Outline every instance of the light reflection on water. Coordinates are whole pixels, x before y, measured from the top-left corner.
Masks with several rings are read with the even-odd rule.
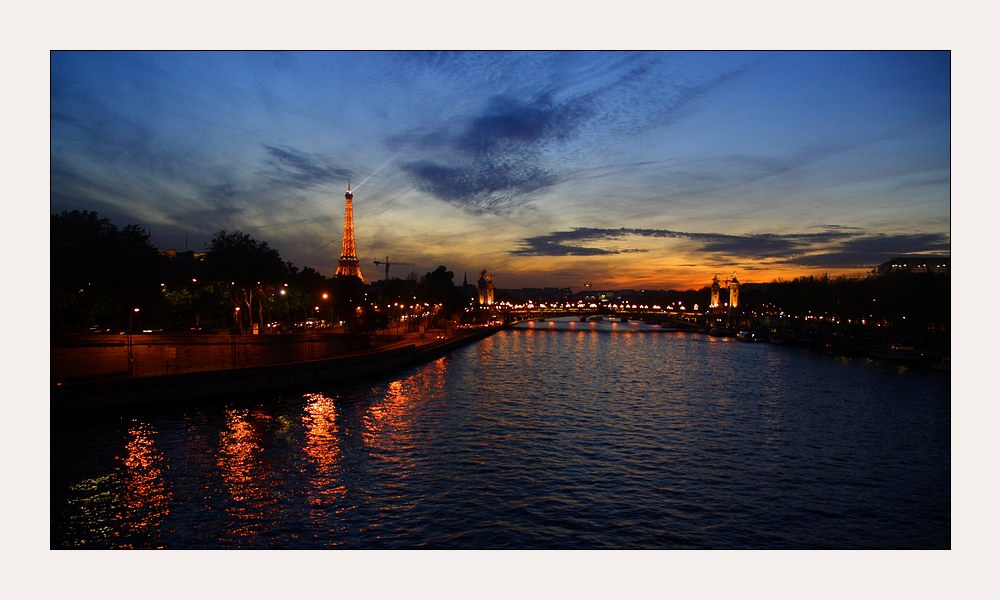
[[[166,518],[170,513],[172,493],[167,481],[167,465],[162,452],[157,449],[154,441],[155,431],[147,424],[133,420],[128,426],[121,451],[112,458],[112,469],[109,473],[84,479],[70,486],[71,496],[68,502],[71,508],[67,523],[68,536],[63,545],[74,547],[96,547],[128,549],[135,547],[162,548],[161,532]]]
[[[225,429],[220,433],[217,463],[224,487],[230,499],[226,506],[229,522],[225,532],[227,543],[242,545],[241,541],[232,538],[247,538],[251,544],[273,520],[276,500],[274,492],[277,486],[275,474],[264,453],[264,440],[261,430],[274,417],[262,410],[229,409],[225,413]]]
[[[56,548],[395,548],[787,548],[948,547],[950,536],[950,408],[947,376],[919,371],[901,372],[865,360],[839,359],[760,344],[729,343],[696,334],[633,331],[627,323],[505,331],[433,362],[388,377],[278,398],[253,398],[224,405],[95,418],[53,425],[52,546]]]
[[[306,492],[308,502],[310,506],[308,516],[309,527],[317,529],[327,527],[338,515],[354,507],[342,505],[347,492],[347,486],[344,482],[339,427],[337,423],[338,413],[335,400],[320,393],[310,393],[305,395],[306,402],[302,417],[302,422],[305,432],[304,453],[311,459],[313,468],[309,472],[309,486]]]
[[[124,482],[124,514],[120,515],[125,530],[124,537],[128,539],[134,537],[149,537],[157,540],[159,531],[169,513],[172,494],[169,488],[164,471],[167,467],[162,454],[155,446],[153,440],[155,433],[148,425],[136,423],[129,431],[130,438],[125,447],[126,452],[122,460],[124,467],[121,471]],[[124,547],[129,547],[127,541]]]

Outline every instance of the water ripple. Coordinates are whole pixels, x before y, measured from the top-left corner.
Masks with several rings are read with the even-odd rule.
[[[756,344],[714,343],[694,334],[567,332],[508,330],[436,361],[390,377],[288,397],[252,398],[222,406],[89,419],[82,423],[52,425],[52,547],[219,548],[947,548],[950,544],[950,401],[948,377],[913,371],[902,374],[864,360],[834,360],[815,354]]]

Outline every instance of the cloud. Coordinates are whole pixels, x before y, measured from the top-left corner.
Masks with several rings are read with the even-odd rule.
[[[951,180],[950,175],[943,177],[917,178],[912,180],[906,181],[896,186],[892,191],[897,191],[920,188],[946,186],[950,186]]]
[[[873,136],[868,138],[847,141],[835,140],[785,148],[771,154],[723,153],[696,157],[664,166],[663,171],[670,175],[664,182],[665,189],[674,195],[687,197],[708,196],[735,189],[743,188],[799,172],[823,162],[886,141],[886,136]],[[842,172],[841,177],[848,181],[858,181],[858,174],[850,172]]]
[[[401,168],[413,178],[418,188],[474,214],[488,213],[505,214],[525,202],[529,194],[560,182],[561,176],[550,166],[546,166],[542,157],[548,147],[571,139],[590,115],[590,107],[579,101],[557,102],[547,93],[526,102],[503,96],[493,97],[482,113],[472,116],[455,134],[444,130],[418,136],[410,141],[420,147],[445,149],[448,155],[438,160],[426,160],[404,163]]]
[[[860,227],[849,226],[845,226],[837,224],[826,224],[821,226],[823,228],[828,230],[847,231],[852,231],[850,230],[859,231],[863,231],[864,229]]]
[[[697,84],[676,84],[673,91],[664,98],[657,98],[657,109],[655,113],[659,125],[669,124],[692,112],[697,101],[712,92],[747,74],[753,68],[753,64],[749,64],[727,71],[716,77]],[[642,126],[642,122],[636,124]]]
[[[307,153],[287,146],[262,145],[269,155],[265,162],[266,167],[263,176],[274,185],[278,187],[290,187],[303,189],[322,184],[341,182],[345,183],[352,174],[350,170],[331,165],[328,159],[320,155]]]
[[[550,171],[521,161],[476,163],[459,166],[449,166],[427,161],[404,164],[404,169],[417,178],[419,187],[439,198],[453,203],[474,214],[488,213],[505,214],[521,203],[521,197],[557,182],[556,176]]]
[[[531,94],[495,93],[478,110],[448,120],[437,126],[390,137],[385,143],[396,152],[430,154],[429,158],[406,162],[400,166],[419,189],[472,213],[505,214],[530,200],[531,193],[587,173],[569,167],[578,164],[581,153],[599,154],[607,142],[670,123],[691,110],[698,99],[747,71],[743,67],[698,84],[679,82],[661,69],[664,56],[643,54],[614,65],[614,69],[582,74],[564,69],[545,82],[546,87]]]
[[[829,251],[794,257],[784,262],[800,266],[823,268],[859,268],[877,265],[895,256],[918,253],[927,253],[950,254],[950,245],[949,236],[944,234],[878,234],[861,236],[848,240]]]
[[[620,228],[616,229],[585,228],[575,228],[570,231],[559,231],[522,240],[521,247],[509,253],[514,255],[531,256],[552,256],[618,254],[626,252],[644,252],[649,250],[637,248],[620,249],[573,245],[574,242],[603,242],[620,240],[629,236],[656,238],[680,238],[700,242],[702,251],[734,256],[752,256],[758,258],[768,258],[786,255],[790,252],[806,248],[815,243],[828,242],[851,234],[830,231],[817,233],[785,234],[760,234],[734,235],[714,233],[687,232],[659,229]]]
[[[487,106],[483,113],[473,118],[463,132],[454,142],[460,150],[479,155],[508,155],[518,152],[520,146],[532,146],[564,141],[572,138],[576,131],[593,113],[594,107],[584,100],[576,99],[564,102],[556,102],[547,92],[528,102],[521,102],[514,99],[501,96],[494,97]]]
[[[810,267],[845,268],[863,268],[880,263],[894,255],[923,252],[943,252],[949,249],[948,235],[944,234],[867,234],[861,228],[827,225],[819,232],[780,234],[751,234],[737,235],[716,233],[688,232],[660,229],[620,228],[616,229],[584,228],[553,232],[520,240],[520,247],[508,253],[517,256],[592,256],[644,252],[650,251],[643,248],[617,248],[608,244],[632,237],[685,239],[695,243],[697,251],[711,256],[713,260],[725,259],[745,261],[766,261]]]
[[[948,251],[950,247],[949,237],[942,234],[878,234],[858,237],[845,242],[842,246],[845,250],[862,253],[903,254],[914,252],[939,251]]]
[[[571,231],[558,231],[543,235],[531,237],[521,241],[522,247],[509,252],[509,254],[520,256],[584,256],[609,255],[648,251],[641,249],[619,249],[578,245],[572,242],[593,243],[620,240],[634,230],[618,229],[575,228]]]

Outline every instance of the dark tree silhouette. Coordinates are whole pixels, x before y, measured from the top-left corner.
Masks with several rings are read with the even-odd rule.
[[[121,229],[94,212],[73,210],[51,215],[51,299],[53,332],[78,331],[102,321],[116,328],[125,321],[133,308],[140,307],[145,313],[155,314],[162,302],[159,295],[159,280],[161,267],[157,250],[150,243],[148,233],[138,225],[128,225]]]
[[[280,287],[287,274],[287,268],[278,251],[270,247],[267,242],[257,240],[242,231],[219,230],[208,244],[205,260],[206,275],[219,285],[224,286],[228,281],[230,288],[230,298],[235,306],[245,307],[247,321],[252,325],[253,321],[253,312],[256,307],[259,323],[263,328],[263,300]],[[243,316],[237,319],[237,328],[242,330]]]

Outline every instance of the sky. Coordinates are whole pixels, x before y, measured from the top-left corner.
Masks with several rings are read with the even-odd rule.
[[[352,180],[358,258],[369,281],[385,276],[375,259],[411,264],[392,267],[391,275],[422,274],[442,265],[473,282],[483,268],[496,274],[496,287],[691,289],[708,285],[715,274],[751,283],[811,274],[862,274],[895,255],[950,252],[951,58],[948,52],[68,52],[51,53],[51,211],[91,210],[121,226],[134,223],[148,228],[155,247],[202,251],[218,229],[242,230],[276,248],[285,260],[334,275],[343,233],[344,190]]]

